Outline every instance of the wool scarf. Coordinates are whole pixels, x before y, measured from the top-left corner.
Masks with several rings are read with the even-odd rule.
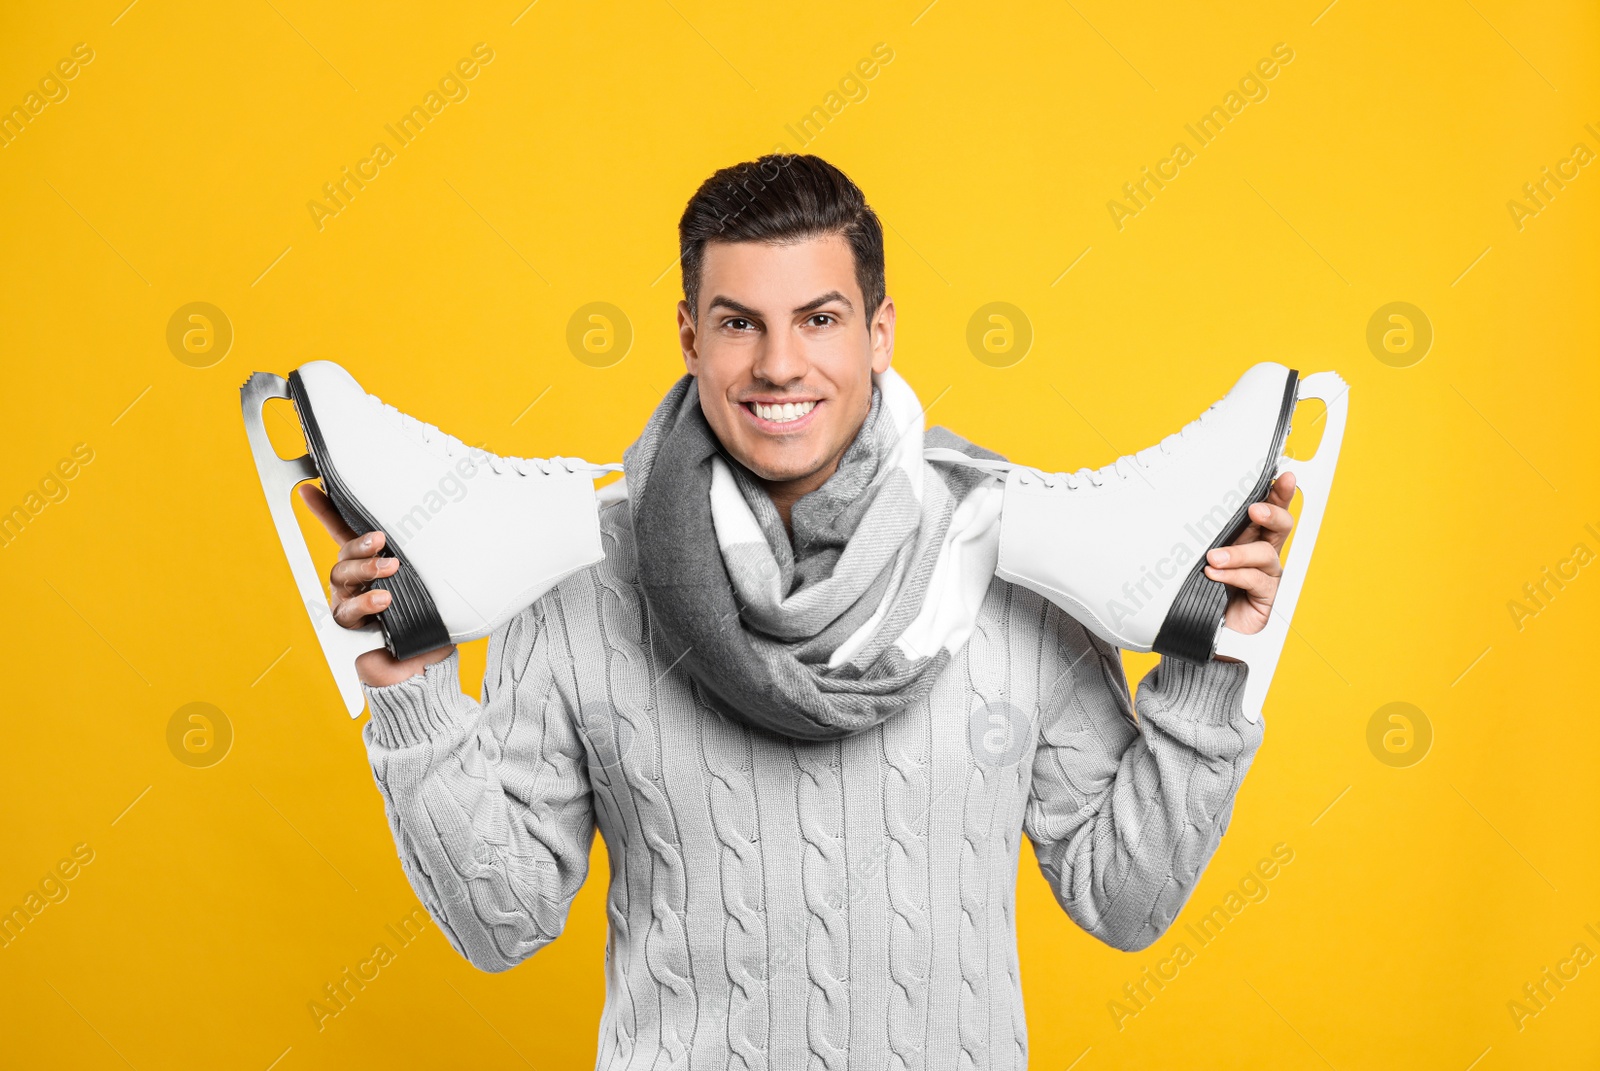
[[[802,740],[837,739],[870,728],[920,700],[970,635],[997,564],[1002,490],[998,477],[980,470],[924,460],[924,450],[954,450],[970,458],[1004,459],[939,426],[924,432],[923,409],[910,385],[892,369],[875,376],[868,416],[831,477],[791,507],[792,537],[758,479],[724,449],[704,417],[694,376],[684,375],[666,395],[623,458],[640,574],[654,640],[674,666],[682,666],[714,708],[750,726]]]

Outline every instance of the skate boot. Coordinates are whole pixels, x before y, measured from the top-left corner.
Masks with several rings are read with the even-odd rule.
[[[1264,363],[1251,368],[1227,395],[1188,426],[1154,446],[1096,470],[1054,474],[1012,463],[969,459],[952,451],[927,450],[928,459],[964,464],[1005,474],[997,576],[1035,591],[1060,607],[1115,647],[1202,662],[1220,654],[1249,664],[1244,707],[1252,722],[1257,719],[1296,606],[1321,523],[1346,422],[1348,389],[1337,373],[1323,372],[1303,379],[1283,365]],[[1231,544],[1249,523],[1247,507],[1266,498],[1277,475],[1293,470],[1303,502],[1269,622],[1261,632],[1245,635],[1222,627],[1228,587],[1205,576],[1207,550]],[[1327,404],[1326,425],[1316,456],[1303,462],[1283,456],[1296,401],[1314,398]]]
[[[401,660],[444,645],[485,637],[568,575],[602,559],[594,478],[621,465],[595,465],[573,458],[528,459],[501,457],[472,447],[369,396],[343,368],[329,361],[314,361],[283,377],[257,372],[240,389],[247,434],[275,526],[328,663],[352,717],[359,716],[365,701],[354,669],[355,656],[382,646]],[[400,570],[371,586],[391,592],[392,602],[371,624],[352,631],[337,624],[289,500],[293,486],[316,478],[346,523],[358,534],[380,529],[387,537],[381,555],[399,558]],[[269,442],[262,418],[264,402],[278,397],[294,402],[309,453],[290,462],[279,457]]]

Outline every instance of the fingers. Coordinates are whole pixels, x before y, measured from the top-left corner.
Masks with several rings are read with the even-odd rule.
[[[1264,502],[1253,505],[1250,510],[1252,525],[1256,532],[1255,540],[1263,540],[1271,544],[1274,552],[1282,548],[1294,526],[1294,519],[1287,509],[1280,505]]]
[[[386,536],[380,531],[374,531],[361,536],[353,536],[340,547],[339,561],[369,558],[379,554],[386,545]]]
[[[1264,607],[1270,606],[1276,593],[1280,577],[1255,569],[1219,570],[1208,566],[1205,572],[1207,576],[1245,594]]]
[[[337,623],[346,628],[358,628],[371,616],[389,607],[393,598],[388,592],[367,590],[367,586],[376,580],[394,575],[401,565],[397,558],[379,556],[386,545],[386,536],[379,530],[359,536],[346,524],[326,494],[308,482],[300,487],[302,498],[332,536],[341,543],[338,559],[329,574],[334,599],[333,614]]]
[[[377,590],[366,592],[341,600],[334,609],[334,619],[345,628],[358,628],[364,623],[366,618],[388,608],[393,597],[386,591]]]
[[[1207,553],[1208,574],[1213,571],[1213,567],[1226,567],[1223,571],[1233,571],[1245,569],[1263,571],[1273,576],[1281,575],[1282,567],[1276,548],[1266,541],[1213,549]]]
[[[367,591],[367,585],[378,579],[394,575],[400,567],[399,558],[378,556],[386,543],[383,532],[376,531],[348,540],[341,548],[340,557],[329,574],[336,599],[334,613],[335,621],[347,628],[359,628],[370,616],[388,608],[393,598],[387,591]]]
[[[359,628],[369,616],[388,608],[392,601],[391,593],[381,590],[367,590],[367,585],[376,579],[394,575],[401,565],[397,558],[375,556],[383,542],[381,533],[372,533],[347,544],[330,574],[335,596],[334,617],[337,622],[347,628]],[[345,550],[361,556],[343,557]]]
[[[1265,626],[1278,589],[1282,572],[1281,550],[1295,522],[1286,508],[1293,498],[1296,482],[1293,473],[1284,473],[1274,483],[1264,501],[1252,505],[1248,512],[1250,522],[1232,546],[1208,551],[1205,572],[1207,577],[1232,588],[1224,621],[1236,631],[1253,634]]]
[[[330,574],[331,582],[341,590],[353,592],[378,579],[392,575],[398,571],[400,563],[397,558],[369,556],[344,558],[335,564]]]
[[[1296,476],[1292,471],[1284,473],[1278,477],[1269,494],[1267,500],[1271,504],[1286,508],[1292,499],[1296,483]]]
[[[1277,589],[1282,570],[1276,547],[1266,540],[1239,546],[1214,549],[1208,552],[1205,573],[1209,578],[1241,591],[1265,605],[1270,605]]]
[[[326,494],[313,483],[307,482],[300,485],[299,492],[303,500],[337,543],[347,543],[356,537],[356,533],[346,524]]]
[[[1247,511],[1251,523],[1241,532],[1234,545],[1246,544],[1265,540],[1280,550],[1294,526],[1294,518],[1285,507],[1292,500],[1295,484],[1294,473],[1285,473],[1274,484],[1265,501],[1254,504]]]

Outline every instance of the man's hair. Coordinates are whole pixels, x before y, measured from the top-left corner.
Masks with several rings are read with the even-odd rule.
[[[838,168],[815,155],[771,154],[719,170],[704,182],[689,201],[679,223],[681,262],[685,298],[696,320],[705,248],[709,242],[755,242],[782,244],[831,235],[845,237],[852,249],[857,280],[865,302],[864,315],[869,325],[886,294],[882,225],[859,188]]]

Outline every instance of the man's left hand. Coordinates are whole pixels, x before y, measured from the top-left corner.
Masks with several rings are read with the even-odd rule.
[[[1282,574],[1281,551],[1295,523],[1286,507],[1292,499],[1295,486],[1294,473],[1285,473],[1276,480],[1266,500],[1251,506],[1248,513],[1251,522],[1230,546],[1208,551],[1206,576],[1231,588],[1224,618],[1225,627],[1244,634],[1256,633],[1266,626]]]

